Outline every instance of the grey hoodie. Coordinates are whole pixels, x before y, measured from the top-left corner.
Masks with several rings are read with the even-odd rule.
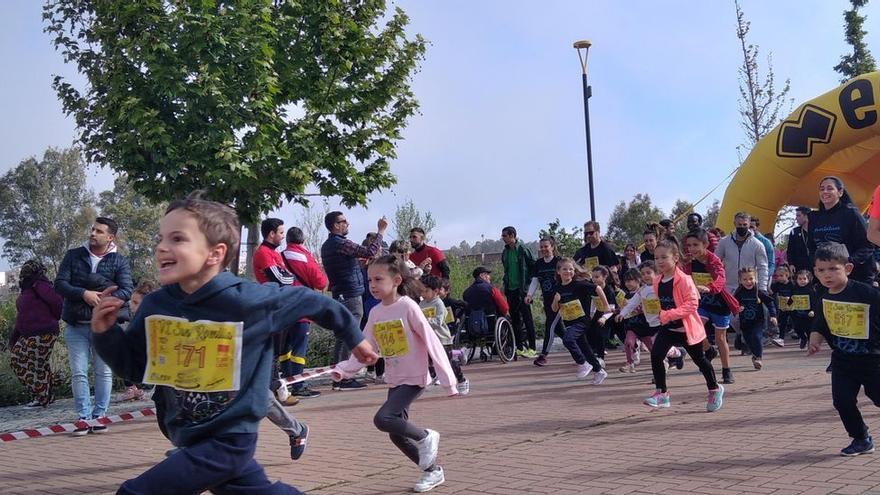
[[[740,247],[734,239],[735,233],[724,237],[719,242],[714,254],[720,258],[724,265],[726,278],[726,287],[732,294],[739,285],[739,268],[752,267],[756,268],[757,274],[756,280],[759,290],[767,291],[768,279],[768,263],[767,252],[763,244],[750,233]]]

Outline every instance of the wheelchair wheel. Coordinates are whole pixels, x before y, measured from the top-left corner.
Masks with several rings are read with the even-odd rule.
[[[495,339],[494,344],[498,355],[502,362],[506,363],[515,359],[516,344],[512,326],[510,322],[506,318],[500,317],[496,319],[495,332]]]

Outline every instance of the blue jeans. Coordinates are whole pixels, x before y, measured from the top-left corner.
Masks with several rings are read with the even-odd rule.
[[[593,371],[600,371],[602,367],[589,343],[585,337],[586,327],[583,323],[579,322],[565,326],[565,332],[562,338],[563,343],[570,353],[575,362],[580,365],[587,363],[592,366]]]
[[[65,331],[65,340],[69,356],[69,362],[71,374],[71,384],[75,402],[75,407],[78,417],[90,419],[105,416],[109,405],[112,385],[112,372],[108,365],[102,360],[94,349],[92,342],[92,335],[90,324],[67,324]],[[93,367],[95,386],[95,401],[92,408],[89,381],[89,365],[92,355],[94,359]]]
[[[765,328],[763,324],[761,323],[750,329],[742,328],[742,333],[743,339],[754,357],[758,359],[762,359],[763,352],[764,334]]]

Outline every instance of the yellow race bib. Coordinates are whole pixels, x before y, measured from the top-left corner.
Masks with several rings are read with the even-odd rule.
[[[621,309],[625,306],[627,302],[625,294],[622,290],[618,290],[616,294],[616,302],[617,306]]]
[[[592,269],[600,265],[598,256],[593,256],[595,257],[591,257],[585,258],[584,262],[584,266],[587,270],[592,271]]]
[[[576,299],[560,305],[560,311],[562,314],[563,321],[570,321],[585,317],[586,315],[580,300]]]
[[[791,310],[802,311],[810,311],[810,295],[792,295],[792,304],[790,307]]]
[[[788,296],[779,295],[777,298],[777,304],[780,311],[791,311],[792,309],[788,302],[789,298]]]
[[[446,307],[446,315],[445,322],[446,324],[450,324],[454,322],[454,317],[453,312],[451,307]]]
[[[373,331],[376,341],[380,348],[380,352],[382,356],[388,358],[404,356],[409,353],[409,346],[403,321],[402,319],[375,323]]]
[[[423,315],[427,318],[435,318],[436,316],[436,308],[434,307],[427,307],[422,309]]]
[[[852,339],[859,339],[863,340],[869,338],[869,305],[862,303],[852,303],[848,302],[834,301],[823,299],[823,305],[824,315],[830,331],[835,336]]]
[[[182,318],[159,315],[150,315],[144,320],[147,342],[147,362],[143,383],[167,386],[183,391],[206,392],[238,391],[240,387],[241,353],[243,322],[218,322],[203,320],[192,322]]]
[[[706,273],[696,273],[696,272],[691,275],[694,282],[697,286],[703,286],[707,287],[711,284],[713,280],[710,274]]]
[[[642,304],[644,313],[651,315],[659,315],[660,313],[661,307],[659,299],[655,298],[647,298],[642,300]]]
[[[593,304],[597,311],[602,312],[606,312],[610,311],[610,309],[608,305],[603,303],[599,297],[597,296],[592,296],[592,300]],[[602,289],[598,289],[596,290],[600,290]]]

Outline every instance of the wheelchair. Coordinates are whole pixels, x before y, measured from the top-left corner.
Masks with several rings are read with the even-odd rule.
[[[472,362],[478,348],[481,361],[486,362],[494,356],[498,356],[502,363],[507,363],[516,359],[516,343],[512,325],[508,319],[503,316],[488,314],[481,310],[473,310],[458,324],[454,339],[454,345],[462,350],[466,358],[466,362]]]

